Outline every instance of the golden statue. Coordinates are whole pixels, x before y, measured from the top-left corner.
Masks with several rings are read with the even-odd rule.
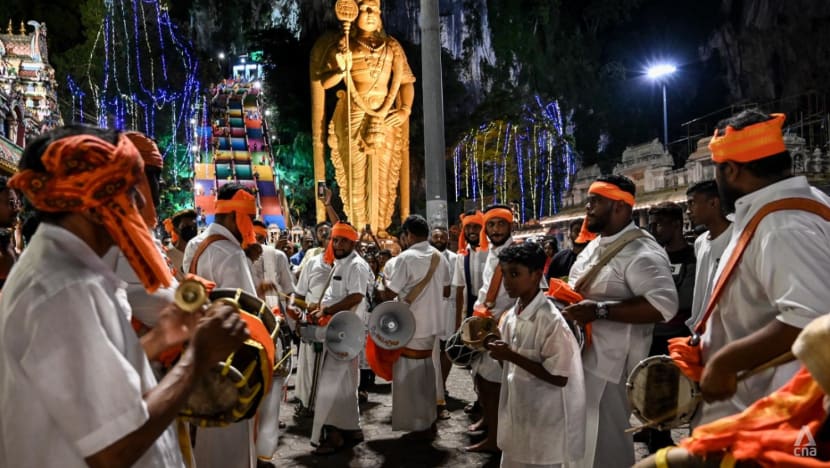
[[[401,219],[409,215],[409,118],[414,97],[414,78],[401,45],[383,31],[379,0],[361,0],[352,17],[344,21],[344,33],[329,33],[320,38],[312,49],[310,67],[312,94],[312,132],[314,152],[315,179],[324,180],[324,161],[323,130],[325,123],[325,91],[343,82],[345,89],[337,91],[338,101],[328,126],[328,144],[346,214],[350,222],[359,228],[368,224],[382,236],[389,225],[394,212],[398,183],[401,182]],[[325,219],[325,211],[318,200],[317,212],[319,221]],[[339,19],[341,3],[353,3],[340,0],[336,6]],[[356,18],[352,29],[351,19]]]

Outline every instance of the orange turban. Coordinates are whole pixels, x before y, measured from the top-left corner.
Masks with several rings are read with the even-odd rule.
[[[765,158],[786,151],[786,147],[783,140],[782,129],[786,117],[783,113],[772,114],[772,119],[748,126],[740,130],[727,125],[724,135],[718,136],[717,129],[709,145],[712,155],[712,160],[716,163],[731,161],[739,163],[746,163]]]
[[[256,243],[253,223],[249,215],[257,215],[256,197],[245,190],[238,190],[230,200],[217,200],[215,205],[217,214],[235,213],[235,218],[236,224],[242,236],[242,247],[246,248],[251,245]]]
[[[337,222],[332,228],[330,238],[323,257],[325,263],[332,264],[334,260],[333,239],[336,237],[340,237],[345,238],[354,242],[358,242],[359,236],[357,230],[349,224]]]
[[[116,146],[93,135],[83,134],[58,139],[48,146],[41,158],[47,172],[36,172],[29,169],[20,172],[7,182],[10,187],[22,191],[37,210],[56,213],[94,211],[100,215],[105,228],[125,256],[146,289],[152,293],[161,286],[168,287],[172,281],[170,270],[154,243],[151,233],[133,201],[129,191],[143,179],[143,162],[135,145],[124,135],[120,135]]]
[[[487,239],[484,230],[484,216],[480,211],[476,211],[475,214],[467,215],[461,215],[460,218],[462,224],[458,242],[458,253],[462,255],[466,255],[467,242],[464,234],[464,230],[467,225],[478,225],[481,227],[479,248],[486,250],[487,246]]]
[[[614,201],[621,201],[633,207],[635,203],[635,199],[632,194],[621,189],[614,184],[600,181],[596,181],[589,187],[588,194],[595,194]],[[597,237],[597,233],[593,233],[588,230],[588,220],[586,216],[583,222],[579,235],[574,242],[582,244],[589,242]]]
[[[170,235],[172,244],[177,244],[179,237],[175,230],[172,218],[168,218],[163,221],[163,225],[166,232]]]
[[[484,227],[490,220],[497,219],[502,219],[512,226],[514,219],[513,213],[510,209],[498,207],[492,208],[486,211],[483,215]],[[483,234],[481,237],[480,246],[480,250],[488,250],[488,239],[486,235],[486,230],[483,226]]]
[[[160,169],[164,166],[161,154],[155,142],[143,134],[138,132],[133,131],[123,133],[135,146],[138,150],[142,158],[145,167],[156,167]],[[138,183],[138,188],[145,200],[145,204],[141,209],[141,213],[145,221],[150,228],[154,228],[157,223],[157,214],[156,209],[148,181],[145,174]]]
[[[259,235],[264,236],[267,240],[268,233],[267,229],[264,227],[255,224],[253,228],[255,235]]]

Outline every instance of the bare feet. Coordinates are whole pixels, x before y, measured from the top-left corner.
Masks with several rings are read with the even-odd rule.
[[[495,454],[501,452],[495,442],[492,442],[486,439],[478,443],[470,446],[462,448],[465,452],[484,453],[488,453]]]
[[[482,418],[473,424],[469,425],[467,429],[469,433],[470,432],[475,432],[482,431],[487,429],[484,420],[484,418]]]

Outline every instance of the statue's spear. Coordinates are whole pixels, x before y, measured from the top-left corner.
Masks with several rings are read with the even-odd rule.
[[[357,217],[353,209],[353,193],[354,187],[352,177],[352,145],[351,122],[351,87],[344,75],[344,82],[346,86],[347,98],[347,121],[348,163],[346,166],[349,198],[348,202],[350,219],[352,223],[356,222]],[[349,37],[350,27],[352,22],[358,18],[359,10],[357,3],[353,0],[338,0],[335,4],[335,13],[337,18],[341,23],[344,31],[346,52],[350,53]],[[350,73],[351,67],[351,63],[347,60],[345,64],[345,74]]]

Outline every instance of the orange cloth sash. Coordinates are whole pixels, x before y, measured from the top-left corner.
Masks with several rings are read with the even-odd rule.
[[[635,199],[632,194],[620,189],[617,185],[611,183],[599,181],[594,181],[589,188],[588,193],[602,196],[602,197],[617,201],[622,201],[633,207],[635,203]]]
[[[503,274],[501,264],[498,264],[495,269],[488,288],[484,303],[476,305],[474,308],[473,316],[485,318],[492,318],[493,314],[491,310],[495,303],[499,289],[502,283]]]
[[[830,221],[830,208],[822,203],[815,200],[802,198],[786,198],[769,203],[764,206],[752,217],[747,225],[742,231],[737,243],[714,287],[703,316],[694,329],[694,334],[700,337],[705,331],[707,322],[714,310],[720,297],[754,235],[760,222],[770,213],[783,210],[797,210],[809,212],[823,217],[826,221]],[[682,372],[694,381],[700,381],[704,365],[699,345],[693,347],[690,343],[690,337],[670,338],[668,347],[670,355]]]
[[[467,242],[464,234],[464,230],[466,226],[471,224],[478,225],[481,227],[479,242],[480,242],[479,248],[486,250],[487,248],[487,241],[485,233],[483,231],[485,222],[483,214],[479,211],[474,214],[465,216],[461,214],[461,231],[458,242],[458,254],[463,255],[467,255]]]
[[[783,140],[782,128],[786,118],[785,114],[777,113],[772,115],[772,119],[748,126],[740,130],[727,125],[724,135],[718,136],[717,129],[708,146],[712,153],[712,161],[719,163],[730,161],[741,163],[746,163],[771,156],[786,151],[786,147]]]
[[[558,278],[551,278],[549,281],[549,287],[545,294],[554,299],[567,305],[572,305],[584,300],[584,296],[575,290],[566,282]],[[590,347],[592,340],[592,323],[588,323],[584,325],[585,345],[586,348]]]
[[[385,380],[390,381],[393,379],[393,368],[395,363],[400,357],[403,352],[403,348],[395,350],[388,350],[377,346],[371,337],[366,341],[365,352],[366,359],[374,373]]]
[[[801,441],[801,433],[805,426],[814,439],[827,416],[822,403],[825,393],[803,366],[788,383],[768,396],[757,401],[741,413],[714,421],[695,429],[690,438],[685,439],[679,444],[694,455],[703,456],[728,452],[737,460],[753,460],[765,467],[826,467],[827,463],[814,458],[815,454],[801,453],[797,451],[818,447],[808,445],[814,441],[820,444],[827,444],[819,440],[809,440],[805,436]]]
[[[589,231],[588,228],[588,222],[587,217],[583,220],[578,237],[573,241],[576,243],[584,244],[589,242],[595,239],[599,235]]]
[[[235,213],[235,218],[236,224],[242,236],[242,247],[246,248],[256,242],[253,223],[250,216],[257,214],[256,197],[245,190],[238,190],[230,200],[217,200],[215,205],[217,214]]]
[[[330,238],[325,251],[323,259],[326,264],[333,264],[334,260],[333,239],[336,237],[342,237],[357,243],[358,238],[359,238],[357,230],[349,224],[337,222],[332,228]]]
[[[76,135],[55,140],[46,149],[41,158],[47,172],[21,171],[9,180],[7,186],[22,191],[37,210],[54,213],[94,211],[100,215],[104,227],[121,250],[146,289],[150,292],[172,285],[172,275],[163,257],[156,247],[149,229],[134,203],[129,191],[144,178],[142,160],[134,144],[124,135],[119,136],[117,146],[91,135]]]
[[[163,225],[166,232],[170,235],[172,244],[177,244],[179,237],[175,230],[173,222],[171,218],[168,218],[163,221]]]

